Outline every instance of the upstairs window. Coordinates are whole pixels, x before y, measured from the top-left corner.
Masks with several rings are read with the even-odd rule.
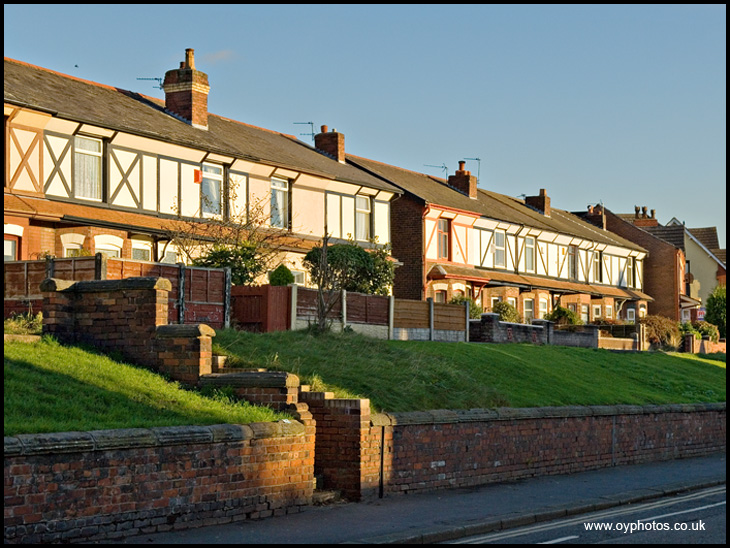
[[[276,178],[272,178],[271,183],[271,227],[287,229],[290,227],[290,202],[289,181]]]
[[[203,164],[202,169],[201,196],[201,210],[204,215],[222,215],[222,204],[223,170],[222,166],[207,164]]]
[[[525,237],[525,270],[528,272],[535,272],[535,237]]]
[[[574,280],[578,279],[578,251],[577,246],[571,244],[568,248],[568,273],[569,279]]]
[[[361,196],[356,196],[356,239],[360,241],[369,241],[371,238],[371,228],[372,220],[371,201],[369,197]]]
[[[494,267],[506,267],[506,250],[505,241],[506,239],[504,231],[494,231]]]
[[[627,287],[635,287],[636,283],[635,272],[635,258],[629,257],[626,263],[626,279]]]
[[[450,223],[449,219],[439,219],[437,226],[437,247],[438,259],[449,260]]]
[[[602,256],[602,252],[596,251],[593,256],[593,281],[599,283],[603,282]]]
[[[101,140],[87,137],[77,136],[74,139],[74,189],[76,197],[86,199],[97,201],[102,201],[103,197],[102,192],[102,157],[103,149]]]

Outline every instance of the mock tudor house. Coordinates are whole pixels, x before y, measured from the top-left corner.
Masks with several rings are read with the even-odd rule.
[[[4,65],[5,182],[4,187],[4,260],[24,260],[49,256],[62,257],[99,253],[129,259],[166,262],[183,261],[169,235],[169,226],[182,220],[204,223],[209,218],[219,219],[249,211],[253,203],[259,204],[268,229],[292,236],[282,259],[294,272],[298,282],[304,282],[303,254],[324,237],[325,228],[339,239],[352,239],[367,248],[376,239],[381,245],[390,243],[390,201],[401,190],[345,162],[343,134],[323,130],[312,147],[289,135],[259,128],[207,112],[208,75],[196,69],[193,49],[187,49],[181,67],[167,71],[163,85],[165,101],[81,79],[6,58]]]
[[[348,155],[349,161],[403,190],[404,194],[392,202],[393,253],[403,264],[396,272],[395,297],[414,299],[432,298],[437,302],[446,302],[459,295],[475,299],[487,313],[497,301],[506,301],[514,305],[524,320],[539,319],[559,306],[571,309],[587,322],[622,319],[631,321],[646,314],[650,296],[644,292],[644,270],[645,249],[615,234],[598,228],[565,211],[554,208],[546,191],[522,200],[480,188],[475,177],[460,164],[459,170],[447,180]]]

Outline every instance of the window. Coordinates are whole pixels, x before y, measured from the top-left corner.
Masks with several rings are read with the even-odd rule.
[[[593,305],[593,318],[596,319],[601,317],[601,310],[603,308],[599,305]]]
[[[524,306],[524,318],[525,322],[531,322],[534,318],[534,299],[525,299],[523,304]]]
[[[4,239],[4,261],[13,261],[18,260],[18,238],[13,236],[8,236],[6,235]]]
[[[81,244],[73,243],[64,246],[64,257],[77,257],[81,256],[85,253]]]
[[[548,311],[548,300],[542,297],[539,301],[539,308],[540,306],[539,315],[540,319],[544,319],[546,315],[547,317]]]
[[[506,267],[506,263],[505,260],[506,256],[505,249],[505,231],[494,231],[494,267]]]
[[[586,324],[590,322],[589,313],[589,306],[584,304],[585,305],[581,305],[581,320]]]
[[[568,247],[568,273],[569,279],[573,280],[577,279],[578,275],[578,265],[577,246],[572,245]]]
[[[102,201],[102,140],[85,137],[77,136],[74,139],[74,188],[76,197],[98,201]]]
[[[626,264],[626,281],[627,287],[635,287],[635,267],[634,258],[628,257]]]
[[[595,251],[593,257],[593,281],[601,283],[603,281],[602,256],[602,252],[598,251]]]
[[[633,308],[627,308],[626,313],[627,321],[634,322],[635,320],[635,309]]]
[[[111,235],[98,235],[94,237],[95,246],[95,250],[97,253],[101,253],[109,257],[121,257],[122,248],[124,240],[119,237]]]
[[[221,196],[223,177],[223,167],[209,164],[203,164],[202,169],[203,174],[201,185],[201,210],[204,215],[222,215]]]
[[[528,272],[535,272],[535,237],[526,237],[525,240],[525,270]]]
[[[306,272],[293,270],[291,271],[294,277],[294,284],[301,286],[305,286],[305,273]]]
[[[517,307],[517,302],[516,298],[512,297],[508,297],[507,302],[516,309]]]
[[[447,291],[445,290],[440,290],[435,292],[435,297],[434,301],[437,303],[446,303]]]
[[[493,310],[496,304],[502,301],[502,297],[492,297],[491,300],[491,309]]]
[[[147,241],[134,239],[131,241],[132,249],[132,259],[137,260],[146,261],[150,261],[152,256],[152,243]]]
[[[605,308],[605,317],[609,319],[613,317],[613,307],[610,305],[606,305]]]
[[[356,239],[360,241],[369,241],[371,238],[371,228],[372,220],[371,201],[369,197],[361,196],[356,196]]]
[[[286,180],[272,178],[271,183],[271,226],[279,228],[288,229],[290,226],[289,188],[289,182]]]
[[[449,219],[439,219],[437,226],[437,248],[438,258],[441,259],[449,260],[450,223]]]

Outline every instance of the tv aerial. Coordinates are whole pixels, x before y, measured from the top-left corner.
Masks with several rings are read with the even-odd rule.
[[[156,86],[153,87],[160,89],[164,89],[163,88],[162,84],[163,80],[162,78],[135,78],[138,80],[150,80],[155,81],[159,84]]]
[[[302,133],[299,135],[306,136],[310,136],[313,142],[314,142],[315,133],[314,128],[314,123],[312,122],[294,122],[295,125],[309,125],[312,132],[308,133]]]
[[[475,158],[464,158],[464,160],[474,160],[478,162],[478,167],[477,182],[479,181],[480,177],[480,173],[481,159],[477,157]]]
[[[448,172],[448,168],[445,163],[439,166],[437,165],[425,164],[423,165],[427,167],[431,167],[440,168],[443,172],[445,177]]]

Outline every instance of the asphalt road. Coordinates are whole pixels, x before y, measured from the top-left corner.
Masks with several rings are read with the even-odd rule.
[[[603,543],[628,544],[726,544],[726,489],[724,485],[692,493],[660,498],[650,502],[618,507],[603,511],[573,516],[510,530],[465,538],[449,542],[449,544],[484,544],[489,543],[512,544],[596,544]]]

